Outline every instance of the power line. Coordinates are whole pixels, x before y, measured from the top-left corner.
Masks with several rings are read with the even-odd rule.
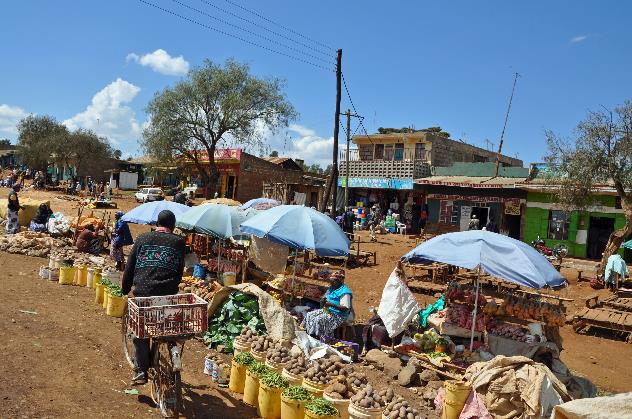
[[[272,52],[303,63],[328,71],[332,71],[332,69],[302,58],[271,48],[265,46],[239,36],[214,27],[205,24],[198,21],[157,5],[146,0],[138,0],[139,2],[155,8],[164,12],[180,18],[181,19],[197,25],[207,29],[241,41],[253,46],[261,48],[267,51]]]
[[[205,12],[194,7],[188,5],[177,0],[171,0],[175,3],[188,9],[199,13],[209,18],[247,33],[265,40],[269,42],[283,47],[298,53],[303,54],[314,59],[319,60],[328,64],[335,64],[331,61],[328,61],[322,58],[308,53],[301,50],[275,40],[265,36],[241,27],[225,20],[209,14]]]
[[[228,3],[250,13],[260,18],[261,19],[273,24],[283,29],[300,37],[310,41],[323,47],[333,50],[335,49],[327,45],[315,40],[300,33],[284,26],[262,15],[258,12],[254,10],[245,7],[241,5],[230,0],[224,0]]]
[[[326,52],[313,46],[309,45],[270,29],[251,20],[237,14],[229,10],[223,8],[211,2],[204,0],[200,0],[204,3],[218,10],[243,21],[249,24],[264,30],[279,37],[295,43],[299,45],[309,49],[313,51],[329,57],[333,54],[333,50]]]
[[[349,91],[344,74],[342,74],[342,78],[344,87],[348,98],[353,109],[355,113],[355,114],[359,114],[354,104]],[[359,127],[361,126],[366,136],[369,140],[371,144],[374,144],[372,139],[370,135],[368,133],[363,123],[363,118],[359,119]]]

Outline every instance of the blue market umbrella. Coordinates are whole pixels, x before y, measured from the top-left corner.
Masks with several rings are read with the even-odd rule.
[[[155,224],[159,213],[164,210],[169,210],[173,212],[177,219],[186,212],[190,210],[188,206],[171,201],[163,201],[155,201],[142,204],[123,215],[122,221],[138,224]]]
[[[258,207],[267,209],[271,207],[279,206],[280,202],[276,200],[267,198],[256,198],[248,201],[239,207],[244,210],[250,208],[260,209],[256,207]]]
[[[630,240],[628,241],[623,243],[622,246],[624,248],[632,250],[632,240]]]
[[[402,260],[420,263],[439,262],[474,270],[479,267],[485,272],[489,274],[519,285],[537,289],[564,285],[566,281],[547,259],[533,248],[525,243],[500,234],[479,230],[463,231],[439,235],[421,244],[404,256]]]
[[[350,241],[334,220],[313,209],[296,205],[281,205],[261,212],[243,223],[240,228],[243,233],[254,235],[261,238],[265,237],[274,242],[288,246],[292,248],[304,250],[312,250],[319,256],[346,256],[349,252]]]
[[[210,235],[220,239],[227,239],[240,234],[239,226],[244,221],[255,214],[254,210],[245,211],[238,209],[238,207],[219,204],[206,204],[192,208],[187,212],[177,219],[176,226],[182,229]]]
[[[479,230],[463,231],[439,235],[421,244],[401,258],[401,260],[420,263],[440,262],[468,269],[477,269],[476,293],[471,334],[470,349],[472,349],[475,323],[477,313],[481,271],[519,285],[539,289],[547,286],[556,287],[564,285],[566,281],[547,259],[533,248],[525,243],[500,234]]]

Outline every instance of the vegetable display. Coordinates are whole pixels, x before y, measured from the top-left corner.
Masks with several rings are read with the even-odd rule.
[[[338,415],[338,411],[332,403],[322,398],[316,398],[305,404],[305,410],[309,411],[314,414],[318,416],[334,416]]]
[[[289,362],[285,366],[285,370],[292,374],[297,375],[303,375],[306,370],[307,370],[308,366],[306,361],[304,357],[301,353],[296,353],[291,355]]]
[[[383,416],[389,419],[421,419],[419,411],[411,406],[409,403],[400,396],[396,396],[385,408],[383,412]]]
[[[356,391],[354,387],[351,383],[351,379],[344,376],[344,375],[340,375],[335,377],[332,384],[325,388],[324,393],[329,397],[333,399],[340,400],[344,400],[349,399],[355,395]]]
[[[289,349],[281,344],[281,342],[276,342],[272,348],[268,350],[267,356],[267,360],[273,362],[277,364],[285,364],[291,360]]]
[[[326,384],[331,378],[342,374],[346,376],[347,372],[341,358],[337,356],[331,356],[318,359],[312,364],[312,366],[305,371],[304,378],[312,382],[320,384]]]
[[[246,326],[242,330],[239,336],[236,337],[236,341],[237,340],[243,343],[250,344],[254,341],[257,337],[256,333],[252,331],[253,330]]]
[[[268,387],[273,388],[288,388],[289,384],[288,380],[275,371],[269,371],[260,376],[260,382]]]
[[[452,304],[447,308],[446,321],[449,323],[460,326],[462,328],[471,329],[473,320],[472,311],[467,306],[459,304]],[[474,329],[479,332],[483,331],[492,324],[492,320],[488,315],[478,312]]]
[[[259,306],[256,297],[239,292],[233,292],[222,306],[208,322],[208,331],[203,334],[203,341],[213,347],[219,345],[223,345],[226,352],[233,352],[233,341],[240,333],[246,325],[257,334],[266,333],[265,323],[259,312]]]
[[[248,371],[257,376],[261,377],[272,371],[272,370],[263,363],[255,361],[248,366]]]
[[[395,397],[392,387],[379,392],[375,390],[371,384],[368,384],[350,399],[353,404],[363,408],[383,408]]]
[[[255,360],[251,353],[249,352],[241,352],[234,357],[234,361],[239,364],[242,365],[248,366],[252,364]]]
[[[273,340],[269,337],[267,336],[257,336],[256,338],[252,340],[252,344],[251,349],[253,351],[261,353],[262,352],[267,352],[274,344]]]
[[[289,386],[283,391],[282,396],[288,399],[298,401],[311,401],[312,397],[311,393],[301,386]]]
[[[421,334],[418,333],[413,336],[416,346],[424,352],[433,352],[437,344],[442,337],[432,328]]]

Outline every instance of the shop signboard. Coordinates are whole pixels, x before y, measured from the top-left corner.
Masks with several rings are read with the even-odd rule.
[[[521,213],[520,202],[518,201],[506,201],[504,207],[504,213],[507,215],[520,215]]]
[[[413,183],[412,179],[388,178],[375,178],[353,177],[349,177],[349,187],[352,188],[385,189],[413,190]],[[343,176],[338,178],[338,187],[346,187],[346,177]]]

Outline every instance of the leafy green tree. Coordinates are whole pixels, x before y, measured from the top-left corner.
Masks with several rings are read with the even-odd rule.
[[[0,147],[4,147],[9,146],[11,145],[11,141],[8,139],[1,139],[0,142]]]
[[[594,190],[599,185],[612,185],[620,199],[625,216],[625,225],[611,234],[601,261],[601,267],[605,268],[608,257],[617,251],[624,240],[632,235],[632,101],[626,101],[623,105],[615,108],[613,112],[605,109],[595,112],[590,112],[586,118],[578,124],[575,134],[571,139],[565,139],[550,131],[546,132],[549,150],[546,160],[553,169],[548,176],[549,182],[555,186],[556,196],[567,209],[584,209],[595,204]]]
[[[161,161],[179,161],[194,164],[207,186],[207,197],[216,191],[219,174],[214,157],[216,149],[228,140],[237,145],[262,148],[264,139],[262,132],[275,132],[286,125],[297,116],[294,108],[286,99],[283,82],[276,78],[259,78],[251,75],[249,66],[228,59],[222,67],[206,59],[203,66],[191,70],[187,78],[155,95],[148,105],[146,110],[150,116],[150,124],[143,134],[142,144],[147,153]]]
[[[279,157],[279,155],[278,151],[274,150],[270,153],[269,157]]]
[[[104,170],[110,166],[109,162],[114,156],[114,151],[105,137],[99,137],[94,131],[83,129],[77,129],[70,134],[66,150],[71,149],[69,164],[75,165],[77,174],[81,175],[93,175],[102,174]]]
[[[46,172],[51,155],[54,151],[67,144],[69,134],[68,129],[54,118],[50,116],[35,116],[31,115],[23,119],[17,124],[18,134],[18,151],[23,162],[32,168]]]
[[[122,155],[122,151],[118,149],[117,149],[113,151],[113,158],[117,159],[121,159]]]

